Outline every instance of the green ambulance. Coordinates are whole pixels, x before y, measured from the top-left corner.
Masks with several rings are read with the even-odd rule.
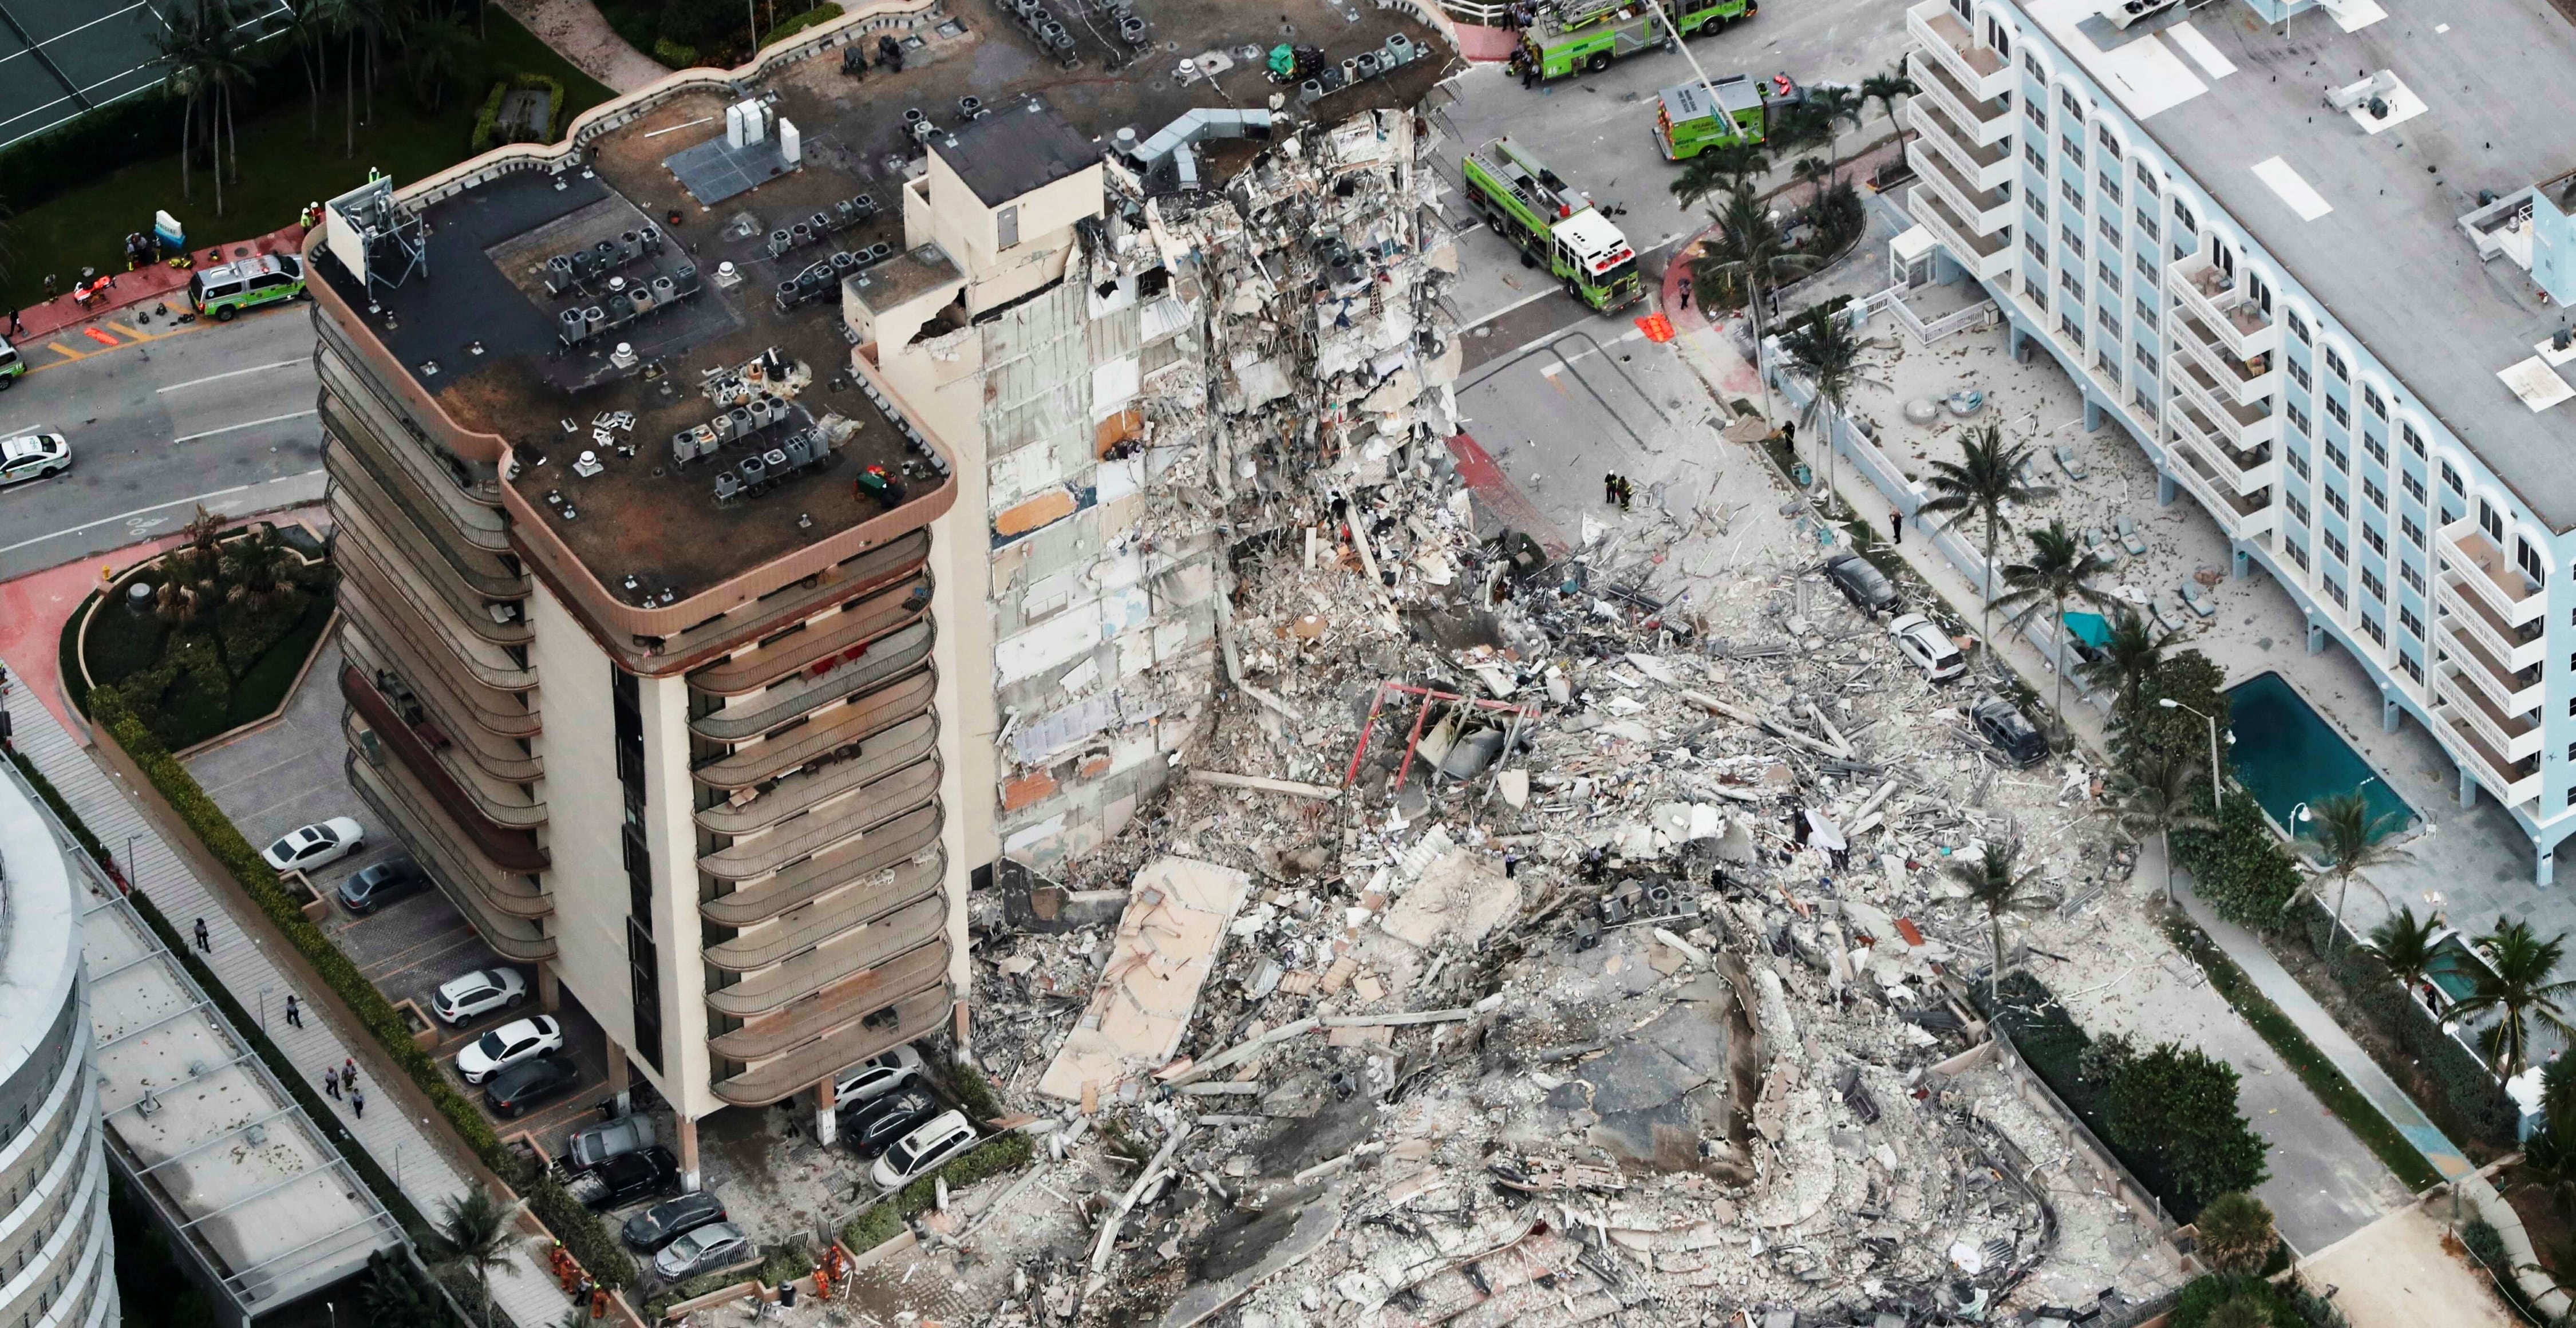
[[[1716,79],[1710,84],[1689,83],[1662,90],[1654,136],[1667,160],[1686,160],[1710,147],[1732,143],[1758,145],[1766,140],[1769,116],[1803,101],[1807,93],[1784,73],[1759,81],[1740,73]],[[1709,94],[1713,88],[1717,101],[1712,104]]]
[[[1614,60],[1642,50],[1669,48],[1674,27],[1686,38],[1720,30],[1736,20],[1754,17],[1759,12],[1759,0],[1559,0],[1543,6],[1523,34],[1521,60],[1542,80],[1604,70]]]
[[[1544,267],[1587,306],[1607,313],[1635,302],[1643,295],[1636,254],[1620,229],[1538,159],[1500,137],[1463,159],[1468,200],[1494,230],[1521,251],[1524,267]]]

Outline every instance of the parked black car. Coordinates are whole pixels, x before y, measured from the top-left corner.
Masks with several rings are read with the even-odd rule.
[[[941,1109],[938,1100],[916,1086],[857,1104],[839,1119],[840,1138],[864,1158],[873,1159],[906,1134],[936,1116]]]
[[[1970,708],[1970,718],[1979,733],[2017,766],[2026,767],[2037,764],[2049,755],[2049,745],[2046,738],[2008,699],[1989,694],[1980,697]]]
[[[1899,605],[1899,595],[1893,582],[1879,569],[1858,553],[1842,553],[1827,559],[1822,568],[1824,575],[1857,607],[1871,614],[1892,611]]]
[[[362,914],[370,912],[386,903],[417,891],[428,883],[426,874],[408,857],[397,857],[371,865],[343,880],[337,890],[340,901],[351,913]]]
[[[626,1243],[645,1254],[657,1252],[677,1237],[699,1227],[725,1220],[728,1216],[725,1206],[710,1190],[683,1195],[649,1207],[629,1218],[623,1225],[621,1233]]]
[[[668,1148],[658,1146],[615,1156],[573,1177],[567,1187],[591,1209],[609,1209],[672,1191],[677,1185],[681,1174],[675,1156]]]
[[[568,1056],[538,1056],[503,1067],[484,1083],[487,1105],[495,1116],[513,1118],[524,1114],[534,1103],[569,1090],[579,1081],[579,1070]]]

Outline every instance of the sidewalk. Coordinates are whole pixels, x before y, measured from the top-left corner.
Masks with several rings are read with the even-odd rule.
[[[229,899],[216,899],[143,814],[130,794],[100,768],[26,686],[18,686],[6,696],[18,750],[30,759],[98,838],[127,867],[131,878],[183,935],[201,918],[211,931],[212,951],[200,957],[313,1085],[323,1070],[365,1051],[370,1072],[361,1072],[360,1088],[374,1089],[375,1048],[363,1038],[345,1039],[332,1024],[334,1004],[300,988],[233,919]],[[470,1181],[425,1130],[444,1128],[408,1117],[401,1108],[407,1094],[382,1089],[373,1095],[377,1109],[362,1119],[351,1114],[345,1099],[331,1103],[334,1122],[381,1164],[428,1220],[437,1222],[445,1200],[466,1193]],[[492,1287],[495,1303],[521,1328],[556,1328],[572,1307],[527,1241],[520,1241]],[[303,1027],[291,1027],[282,1018],[283,1001],[291,993],[304,998]]]
[[[590,0],[501,0],[500,8],[568,62],[620,95],[645,87],[672,72],[635,47],[613,29]]]
[[[8,339],[23,349],[95,319],[147,302],[173,300],[186,286],[192,272],[159,264],[114,274],[114,285],[84,308],[67,293],[19,310],[20,327]],[[260,255],[298,252],[306,232],[301,225],[290,225],[261,236],[190,251],[199,267]],[[66,284],[77,284],[77,273],[64,273]],[[208,258],[220,249],[220,261]]]

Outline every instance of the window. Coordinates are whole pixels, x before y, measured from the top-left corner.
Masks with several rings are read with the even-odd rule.
[[[2294,563],[2304,570],[2308,569],[2310,565],[2308,552],[2304,546],[2296,543],[2290,543],[2285,546],[2286,551]]]
[[[2420,546],[2424,544],[2424,530],[2411,516],[2401,514],[2400,519],[2401,538],[2411,545]]]
[[[2039,100],[2026,98],[2023,103],[2026,115],[2037,125],[2044,130],[2047,125],[2047,113],[2044,106]]]
[[[2142,280],[2150,284],[2154,282],[2156,275],[2154,256],[2150,253],[2142,253],[2135,256],[2135,265]]]
[[[2346,452],[2329,440],[2325,445],[2325,455],[2330,465],[2335,469],[2341,471],[2349,469],[2349,458]]]
[[[2425,457],[2425,446],[2419,434],[2411,424],[2401,421],[2399,427],[2402,440],[2410,453],[2419,458]]]
[[[2313,434],[2310,418],[2297,402],[2288,402],[2285,407],[2288,418],[2294,430],[2302,434]]]
[[[2501,512],[2490,503],[2482,500],[2477,505],[2479,526],[2490,539],[2500,544],[2504,538],[2504,520]]]
[[[2084,255],[2084,243],[2080,235],[2069,225],[2061,225],[2061,241],[2072,257],[2079,259]]]
[[[2140,160],[2134,163],[2133,170],[2134,177],[2144,193],[2151,196],[2159,193],[2159,186],[2155,175],[2146,161]]]
[[[2346,590],[2340,581],[2330,576],[2323,580],[2322,588],[2326,596],[2339,607],[2348,607],[2348,599]]]
[[[2291,471],[2304,480],[2311,479],[2310,466],[2304,454],[2298,451],[2292,450],[2285,452],[2286,461]]]
[[[2360,570],[2359,579],[2365,595],[2373,599],[2384,600],[2386,596],[2384,584],[2379,577],[2367,568]]]
[[[2158,315],[2156,305],[2144,295],[2139,295],[2134,302],[2135,310],[2140,320],[2151,327],[2157,320]]]
[[[1986,43],[2009,61],[2011,54],[2011,33],[1989,13],[1985,22]]]
[[[2374,509],[2384,509],[2386,505],[2385,493],[2375,481],[2365,475],[2362,482],[2366,505]]]
[[[2348,503],[2342,493],[2329,484],[2319,486],[2327,507],[2340,517],[2349,518]],[[2342,556],[2338,549],[2338,557]]]
[[[2398,661],[2401,667],[2419,684],[2424,680],[2423,668],[2419,661],[2412,656],[2401,653]]]
[[[2360,620],[2361,629],[2378,644],[2386,645],[2385,631],[2380,622],[2365,613]]]
[[[2297,359],[2284,357],[2286,371],[2291,381],[2303,390],[2312,390],[2312,382],[2307,368]]]
[[[2375,461],[2384,467],[2388,464],[2388,457],[2385,445],[2380,439],[2365,432],[2362,437],[2362,445],[2365,452]]]
[[[2083,329],[2070,314],[2062,313],[2060,323],[2061,333],[2067,337],[2073,346],[2080,349],[2085,341]]]
[[[2307,324],[2297,313],[2289,313],[2287,317],[2287,324],[2294,338],[2302,345],[2311,344],[2311,335]]]
[[[2118,146],[2108,122],[2096,122],[2095,129],[2096,140],[2114,164],[2118,161],[2120,154]],[[2111,177],[2111,172],[2105,171],[2105,184],[2116,192],[2117,186]]]
[[[2455,494],[2464,496],[2465,492],[2461,478],[2454,468],[2447,461],[2440,464],[2440,473],[2443,484]]]
[[[2047,256],[2044,244],[2036,231],[2026,230],[2024,234],[2024,244],[2027,251],[2035,258],[2045,263]]]
[[[2137,226],[2148,241],[2153,242],[2159,239],[2159,228],[2154,218],[2143,206],[2135,215]]]
[[[2116,387],[2120,379],[2120,370],[2114,358],[2115,346],[2106,346],[2096,353],[2095,369],[2110,383]],[[2110,329],[2112,336],[2117,337],[2117,328]]]
[[[2037,220],[2044,223],[2047,219],[2048,209],[2043,191],[2025,189],[2024,192],[2027,205]]]
[[[2323,400],[2326,411],[2339,426],[2349,429],[2350,425],[2349,412],[2342,401],[2330,395],[2324,395]]]
[[[2385,539],[2381,532],[2365,523],[2362,527],[2362,535],[2365,545],[2384,558],[2387,552]]]
[[[2371,414],[2384,420],[2387,415],[2385,403],[2377,390],[2369,384],[2363,384],[2362,394],[2365,407]]]
[[[2097,260],[2097,272],[2105,289],[2106,295],[2116,295],[2121,281],[2119,271],[2107,256]]]
[[[2045,83],[2046,75],[2041,66],[2034,55],[2026,51],[2023,57],[2023,63],[2026,73],[2034,80]]]
[[[2083,196],[2072,181],[2061,178],[2059,181],[2061,193],[2071,207],[2080,213],[2083,207]]]
[[[2067,161],[2080,168],[2084,161],[2084,150],[2079,141],[2071,135],[2062,134],[2060,138],[2061,149]]]
[[[2034,139],[2025,141],[2025,157],[2032,166],[2044,171],[2046,167],[2046,159],[2039,143]]]
[[[2095,310],[2096,323],[2104,329],[2110,339],[2116,342],[2120,331],[2117,315],[2108,306],[2097,306]],[[2105,355],[2116,347],[2106,348]]]
[[[2060,86],[2060,97],[2063,108],[2080,122],[2084,114],[2084,108],[2071,87]]]
[[[2097,230],[2109,245],[2116,247],[2120,244],[2120,235],[2115,214],[2103,214],[2096,218]]]
[[[2399,605],[2398,616],[2401,629],[2411,636],[2420,639],[2424,630],[2420,617],[2409,608]]]
[[[2153,378],[2158,372],[2158,357],[2142,343],[2135,347],[2136,357],[2141,371],[2147,376]]]
[[[2330,346],[2324,350],[2325,363],[2330,374],[2339,381],[2349,381],[2349,371],[2339,352]]]
[[[2154,394],[2149,385],[2143,383],[2135,388],[2133,395],[2134,404],[2151,416],[2157,409],[2158,404]],[[2150,377],[2155,373],[2151,360],[2144,367],[2145,374]]]
[[[2545,585],[2547,578],[2547,566],[2541,550],[2518,536],[2515,541],[2517,562],[2535,585]]]
[[[2108,206],[2117,207],[2122,201],[2122,191],[2115,175],[2106,170],[2098,177],[2101,195]]]
[[[2059,269],[2058,276],[2061,287],[2071,295],[2080,300],[2082,293],[2081,284],[2072,269]]]
[[[2285,505],[2295,522],[2304,525],[2310,522],[2310,510],[2305,502],[2295,493],[2286,496]]]
[[[2424,502],[2426,498],[2425,486],[2420,478],[2410,473],[2400,473],[2400,483],[2405,492],[2418,503]]]
[[[2196,233],[2197,229],[2196,222],[2189,208],[2177,199],[2174,205],[2174,214],[2177,224],[2183,231]]]

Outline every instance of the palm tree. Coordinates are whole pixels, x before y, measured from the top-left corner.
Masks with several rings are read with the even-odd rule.
[[[2233,1276],[2245,1276],[2258,1272],[2278,1242],[2273,1213],[2262,1202],[2243,1192],[2231,1192],[2214,1198],[2200,1210],[2194,1222],[2198,1246],[2216,1271]]]
[[[474,58],[476,39],[465,27],[460,16],[431,17],[423,14],[409,21],[402,34],[406,65],[412,80],[414,94],[433,113],[440,109],[451,83],[468,71]]]
[[[473,1274],[479,1283],[485,1323],[493,1324],[490,1274],[495,1267],[516,1274],[516,1266],[508,1259],[515,1236],[511,1226],[509,1209],[478,1184],[462,1195],[448,1198],[430,1243],[437,1262],[463,1269]]]
[[[2401,905],[2398,911],[2380,922],[2362,948],[2382,962],[2402,986],[2412,993],[2424,980],[2433,957],[2434,942],[2442,926],[2437,914],[2418,919],[2409,905]]]
[[[2047,529],[2030,534],[2033,551],[2027,562],[2009,565],[2003,570],[2008,593],[1996,601],[1996,606],[2015,610],[2007,620],[2008,629],[2018,630],[2044,606],[2051,611],[2061,660],[2066,636],[2065,607],[2070,599],[2100,605],[2107,597],[2090,580],[2102,565],[2098,555],[2083,546],[2079,537],[2067,529],[2062,519],[2052,519]],[[2062,727],[2063,668],[2055,668],[2053,674],[2052,714]]]
[[[2111,803],[2121,829],[2135,840],[2151,833],[2157,837],[2164,859],[2167,903],[2174,902],[2174,867],[2169,835],[2175,830],[2213,829],[2216,822],[2196,810],[2201,771],[2196,759],[2175,753],[2157,752],[2145,756],[2112,777]]]
[[[442,1328],[447,1316],[432,1285],[409,1263],[407,1255],[390,1254],[380,1250],[368,1255],[366,1277],[359,1289],[360,1303],[370,1324],[386,1328]]]
[[[1696,207],[1709,198],[1745,189],[1750,180],[1763,174],[1769,169],[1769,158],[1759,145],[1738,140],[1704,149],[1686,165],[1681,175],[1671,183],[1671,191],[1678,203],[1685,208]]]
[[[2133,717],[2144,703],[2144,689],[2162,663],[2162,652],[2172,635],[2160,632],[2135,610],[2124,605],[2115,611],[2108,640],[2089,658],[2078,665],[2079,675],[2092,685],[2114,691],[2116,717]]]
[[[1808,156],[1797,160],[1791,167],[1792,175],[1798,182],[1809,185],[1814,191],[1811,205],[1820,205],[1826,184],[1833,174],[1833,165],[1822,157]]]
[[[324,46],[329,34],[323,21],[324,7],[322,0],[279,0],[291,34],[299,68],[307,77],[310,94],[310,138],[319,142],[319,118],[327,77],[327,57]]]
[[[1826,478],[1825,509],[1829,516],[1836,508],[1833,428],[1846,416],[1848,397],[1858,378],[1858,364],[1862,344],[1844,318],[1820,305],[1808,307],[1779,339],[1787,365],[1808,379],[1812,392],[1799,417],[1824,455]]]
[[[240,602],[255,611],[264,611],[276,603],[293,598],[296,587],[293,573],[299,561],[279,540],[273,527],[262,527],[225,545],[220,566],[227,602]]]
[[[1959,902],[1982,906],[1989,922],[1993,961],[1989,976],[1990,1006],[1999,1006],[1999,983],[2004,961],[2002,918],[2008,913],[2045,906],[2049,897],[2032,887],[2039,871],[2018,872],[2015,866],[2023,845],[2017,837],[1988,843],[1978,858],[1953,857],[1944,866],[1945,875],[1964,891]]]
[[[2271,1313],[2263,1301],[2250,1294],[2240,1293],[2216,1305],[2203,1321],[2203,1328],[2275,1328]]]
[[[1723,308],[1729,291],[1741,292],[1751,321],[1757,372],[1762,388],[1765,419],[1771,415],[1770,381],[1763,372],[1765,304],[1784,276],[1815,266],[1816,258],[1790,251],[1768,209],[1747,187],[1730,192],[1723,210],[1715,213],[1716,229],[1703,243],[1701,255],[1694,260],[1691,272],[1703,310],[1710,308],[1713,295]]]
[[[1893,127],[1898,123],[1898,100],[1920,93],[1920,89],[1906,72],[1901,61],[1885,72],[1867,77],[1860,83],[1859,94],[1862,104],[1877,103]],[[1899,141],[1902,148],[1903,132],[1899,126]]]
[[[2545,1120],[2550,1130],[2572,1141],[2576,1141],[2576,1058],[2557,1056],[2550,1060],[2544,1069],[2542,1083],[2542,1109]]]
[[[1822,140],[1830,155],[1838,157],[1837,151],[1840,126],[1847,125],[1857,128],[1860,124],[1865,104],[1862,93],[1850,87],[1827,85],[1810,88],[1805,104],[1823,136]]]
[[[182,105],[182,197],[192,197],[193,130],[212,83],[206,64],[210,42],[203,25],[204,9],[192,4],[175,4],[157,13],[162,30],[154,35],[165,93]]]
[[[2576,1033],[2558,1002],[2576,991],[2576,982],[2552,978],[2565,950],[2565,933],[2547,941],[2539,940],[2527,922],[2500,918],[2495,931],[2475,938],[2474,945],[2487,962],[2487,968],[2474,974],[2475,988],[2456,1008],[2463,1015],[2495,1012],[2501,1018],[2481,1036],[2492,1069],[2508,1080],[2521,1072],[2527,1064],[2529,1019],[2534,1016],[2563,1032]]]
[[[1991,640],[1991,614],[1996,595],[1995,556],[2000,535],[2013,528],[2004,510],[2007,506],[2032,503],[2055,495],[2054,487],[2026,482],[2022,473],[2032,450],[2028,444],[2006,444],[1998,425],[1988,424],[1964,435],[1961,461],[1932,461],[1928,486],[1936,497],[1921,506],[1921,513],[1950,515],[1946,527],[1973,516],[1982,519],[1984,577],[1981,634]]]
[[[2332,878],[2338,884],[2332,910],[2339,929],[2345,898],[2354,875],[2367,867],[2411,859],[2411,851],[2380,841],[2398,817],[2393,811],[2373,818],[2366,799],[2358,791],[2315,800],[2308,805],[2309,828],[2299,831],[2299,837],[2314,847],[2327,866],[2312,876],[2308,892],[2314,892],[2325,879]]]
[[[2513,1188],[2537,1190],[2551,1199],[2562,1215],[2576,1209],[2576,1149],[2555,1126],[2545,1125],[2535,1129],[2523,1143],[2522,1161],[2513,1169]],[[2563,1060],[2550,1062],[2551,1069],[2568,1062]]]

